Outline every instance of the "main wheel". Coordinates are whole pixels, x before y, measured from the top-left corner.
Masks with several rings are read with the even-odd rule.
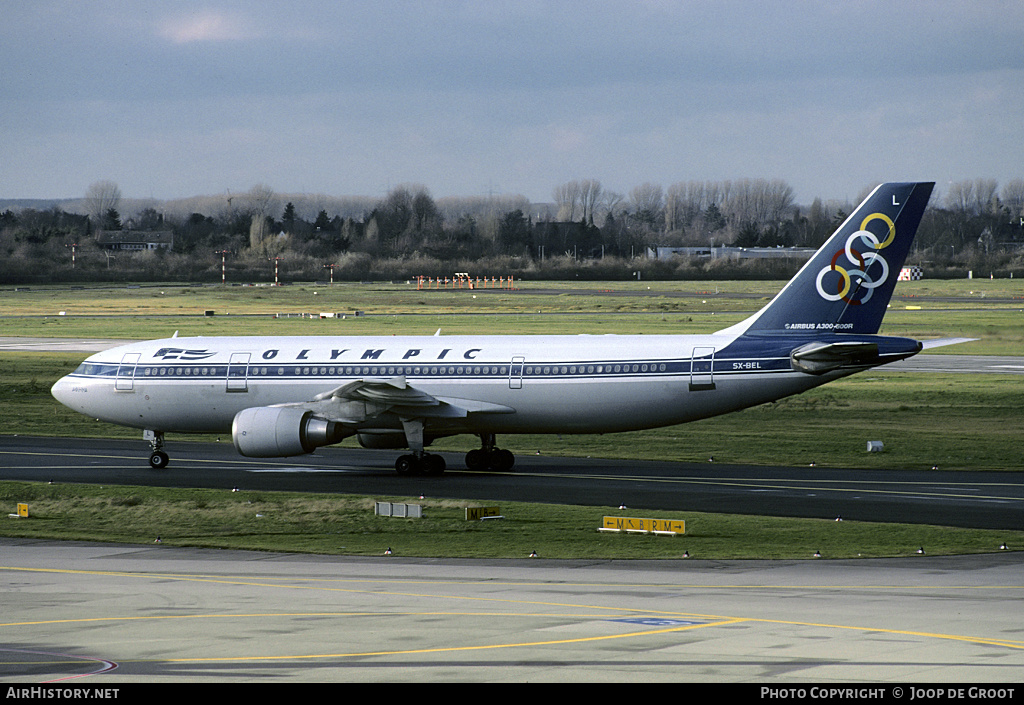
[[[506,472],[512,469],[515,463],[515,456],[511,451],[504,449],[496,449],[490,453],[489,462],[490,467],[495,471],[500,472]]]
[[[399,475],[408,475],[412,474],[418,470],[418,465],[415,456],[409,454],[400,456],[396,461],[395,468]]]
[[[423,470],[427,476],[437,476],[442,475],[446,467],[446,463],[443,457],[439,455],[429,454],[423,456],[421,460]]]
[[[488,459],[488,453],[482,449],[475,449],[466,453],[465,459],[465,463],[468,469],[472,471],[486,470],[489,466]]]
[[[154,451],[149,458],[149,463],[153,469],[164,469],[169,463],[169,458],[168,454],[162,451]]]

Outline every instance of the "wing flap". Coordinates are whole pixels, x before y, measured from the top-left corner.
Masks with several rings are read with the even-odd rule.
[[[357,380],[332,390],[317,395],[310,401],[280,405],[308,409],[323,418],[343,424],[359,424],[388,412],[404,417],[449,419],[466,417],[471,414],[484,413],[515,413],[513,408],[479,400],[448,397],[435,397],[410,385],[403,376],[386,379],[373,379]]]

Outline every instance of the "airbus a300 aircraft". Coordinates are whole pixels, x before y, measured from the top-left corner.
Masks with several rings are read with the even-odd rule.
[[[126,345],[95,354],[52,387],[53,396],[69,408],[107,422],[143,429],[152,447],[151,467],[165,467],[164,433],[231,433],[237,452],[250,457],[282,457],[305,454],[353,435],[367,448],[410,448],[395,463],[399,473],[441,474],[446,466],[442,457],[423,450],[435,439],[458,434],[478,435],[482,446],[465,454],[469,469],[509,470],[515,456],[495,446],[497,434],[613,433],[671,425],[718,415],[794,395],[854,373],[915,355],[924,346],[916,340],[876,335],[934,183],[889,183],[878,186],[769,304],[746,320],[710,335],[571,335],[379,337],[180,337]]]

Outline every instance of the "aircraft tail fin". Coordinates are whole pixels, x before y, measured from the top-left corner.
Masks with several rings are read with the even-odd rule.
[[[882,183],[865,199],[772,301],[759,312],[721,333],[815,330],[846,333],[875,334],[878,330],[935,183]]]

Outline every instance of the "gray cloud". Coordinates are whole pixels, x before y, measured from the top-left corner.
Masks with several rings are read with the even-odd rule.
[[[1020,176],[1019,124],[1024,106],[1024,44],[1018,37],[1024,6],[1013,2],[593,2],[237,2],[169,3],[108,0],[96,2],[2,3],[5,21],[0,29],[0,128],[8,138],[0,148],[0,189],[9,197],[77,196],[96,178],[114,179],[126,195],[172,197],[270,183],[275,189],[377,194],[391,183],[420,180],[437,195],[472,194],[494,187],[545,200],[556,183],[573,178],[597,178],[623,192],[640,182],[765,176],[789,179],[800,198],[850,197],[875,178],[934,178],[940,181],[985,176],[1004,180]]]

